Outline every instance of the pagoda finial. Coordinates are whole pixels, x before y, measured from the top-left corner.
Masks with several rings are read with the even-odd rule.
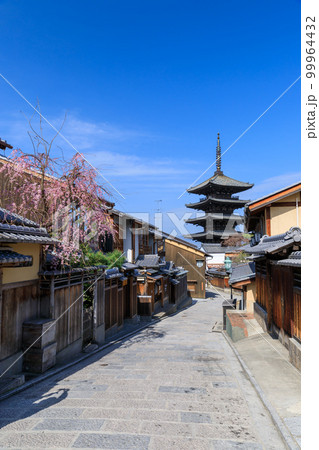
[[[220,133],[217,133],[217,139],[216,156],[216,172],[214,173],[221,173],[221,155],[220,138]]]

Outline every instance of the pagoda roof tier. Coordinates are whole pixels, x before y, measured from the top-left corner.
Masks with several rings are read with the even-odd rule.
[[[227,239],[228,237],[241,235],[242,233],[235,231],[227,231],[219,230],[221,231],[216,230],[218,231],[205,231],[197,233],[186,235],[183,237],[190,239],[196,240],[202,242],[216,241],[220,241],[222,239]]]
[[[244,191],[254,186],[255,185],[246,182],[242,182],[232,178],[226,176],[221,172],[216,172],[213,176],[205,181],[195,186],[188,189],[187,191],[190,193],[201,194],[212,193],[219,190],[227,191],[233,193]]]
[[[226,221],[231,220],[239,222],[243,222],[244,218],[243,216],[235,214],[230,214],[224,213],[226,214],[220,213],[207,213],[204,215],[199,217],[191,218],[185,221],[186,223],[193,224],[201,224],[206,223],[208,219],[212,219],[214,221]]]
[[[235,209],[240,208],[246,206],[244,205],[250,201],[248,200],[244,200],[233,198],[217,198],[210,196],[206,197],[208,198],[202,199],[198,202],[186,204],[185,206],[189,208],[206,211],[210,206],[215,205],[218,207],[226,207]]]

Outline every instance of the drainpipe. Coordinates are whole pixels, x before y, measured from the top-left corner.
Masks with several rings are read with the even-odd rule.
[[[296,207],[297,223],[298,228],[299,226],[299,210],[298,201],[298,197],[296,197]]]

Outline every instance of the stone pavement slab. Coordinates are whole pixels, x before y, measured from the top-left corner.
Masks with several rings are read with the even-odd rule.
[[[268,400],[275,409],[284,424],[299,447],[301,440],[301,374],[289,361],[289,357],[288,350],[280,343],[278,339],[274,339],[267,333],[263,333],[237,342],[233,344],[261,388]]]
[[[137,334],[125,339],[54,376],[0,403],[0,448],[61,448],[148,449],[152,450],[187,449],[197,450],[233,448],[278,450],[286,448],[277,430],[250,382],[245,375],[234,353],[221,333],[211,331],[214,324],[221,321],[221,297],[214,295],[205,301],[195,301],[191,307],[151,325]]]

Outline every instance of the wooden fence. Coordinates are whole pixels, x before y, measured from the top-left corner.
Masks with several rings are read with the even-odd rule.
[[[24,359],[25,370],[41,372],[55,364],[55,360],[63,363],[81,351],[83,347],[91,342],[104,343],[106,337],[120,329],[123,325],[125,320],[136,320],[138,311],[137,296],[137,280],[134,271],[119,273],[113,279],[105,275],[103,266],[98,268],[74,269],[68,272],[54,271],[48,271],[40,274],[40,279],[30,282],[10,284],[0,287],[0,372],[6,369],[6,362],[12,357],[32,345],[35,340],[33,336],[41,336],[44,330],[49,327],[51,332],[47,334],[47,340],[41,338],[41,355],[37,353],[35,347],[28,351]],[[172,288],[169,277],[164,275],[159,286],[154,291],[154,301],[161,305],[169,301],[179,303],[187,293],[187,280],[186,272],[178,280],[176,287]],[[46,364],[40,361],[43,355],[46,359]],[[15,372],[21,371],[22,363]]]
[[[36,316],[40,314],[39,285],[38,280],[34,280],[25,282],[5,284],[2,287],[0,294],[0,362],[5,359],[21,351],[22,347],[22,326],[24,321]]]
[[[47,272],[42,275],[40,285],[41,309],[42,317],[46,317],[55,320],[57,349],[57,354],[75,342],[81,340],[83,336],[83,289],[86,273],[82,270],[74,270],[66,273],[57,271]]]
[[[56,331],[57,353],[79,341],[87,345],[91,340],[103,342],[105,338],[105,333],[110,329],[116,330],[123,325],[125,319],[134,317],[137,313],[136,277],[132,276],[123,277],[121,273],[115,278],[108,279],[104,273],[104,267],[99,268],[75,269],[67,273],[57,272],[46,272],[42,274],[40,286],[42,309],[41,307],[42,316],[56,320]],[[88,292],[91,292],[92,303],[87,300]]]
[[[256,263],[256,301],[268,315],[268,326],[270,329],[274,325],[278,330],[282,330],[288,337],[295,337],[301,342],[301,291],[300,268],[289,267],[275,264]]]
[[[181,272],[176,278],[176,280],[172,280],[170,289],[171,291],[170,295],[171,297],[171,302],[177,304],[181,303],[186,298],[188,294],[187,289],[188,291],[187,276],[187,272]]]
[[[217,272],[212,275],[209,274],[207,277],[208,280],[211,285],[218,288],[223,289],[229,288],[229,276],[223,273],[219,273]]]
[[[301,340],[301,292],[300,288],[294,288],[293,293],[293,303],[294,307],[293,316],[294,318],[292,326],[292,335],[298,339],[300,342]]]
[[[301,342],[301,270],[296,268],[297,269],[293,269],[293,318],[292,331],[292,335],[296,338]]]
[[[187,298],[188,294],[187,279],[187,271],[181,271],[173,278],[172,278],[166,274],[160,273],[153,275],[144,274],[138,278],[137,289],[139,304],[139,315],[151,315],[160,311],[169,303],[172,303],[177,305]],[[146,304],[150,304],[147,307]]]
[[[105,324],[106,330],[114,327],[121,327],[123,324],[125,316],[125,307],[127,279],[123,280],[120,278],[113,278],[109,279],[105,279]]]
[[[267,281],[267,275],[266,262],[262,262],[260,263],[256,263],[256,300],[259,305],[266,311],[269,310],[268,305],[268,299],[267,288],[268,290]]]

